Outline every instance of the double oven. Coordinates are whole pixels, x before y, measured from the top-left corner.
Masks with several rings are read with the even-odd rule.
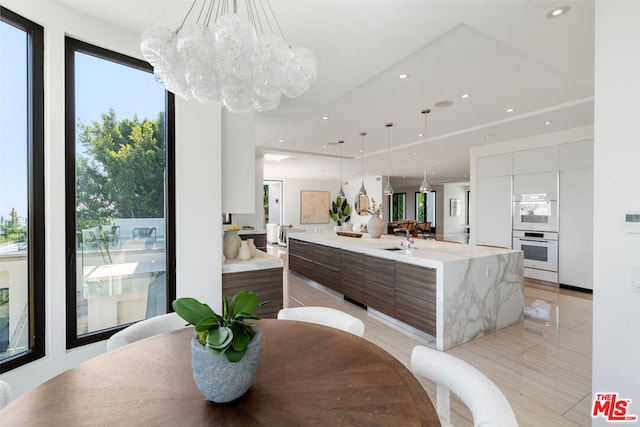
[[[513,249],[523,251],[525,272],[527,276],[549,281],[557,281],[558,263],[558,207],[555,193],[528,193],[515,195],[513,205]]]

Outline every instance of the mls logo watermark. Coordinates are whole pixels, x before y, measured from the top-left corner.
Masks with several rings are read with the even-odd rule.
[[[638,417],[635,415],[628,414],[629,407],[631,403],[631,399],[618,399],[618,393],[596,393],[595,399],[593,403],[592,414],[594,418],[601,416],[608,421],[617,422],[632,422],[637,421]]]

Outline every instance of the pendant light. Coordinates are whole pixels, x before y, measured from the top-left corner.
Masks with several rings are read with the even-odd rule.
[[[343,189],[342,170],[342,144],[344,144],[344,140],[339,140],[338,142],[340,150],[340,186],[339,190],[336,197],[345,198],[345,194]]]
[[[388,162],[387,169],[387,183],[384,189],[384,195],[388,196],[392,196],[394,192],[394,191],[390,183],[391,164],[390,163],[390,129],[393,125],[393,123],[388,123],[384,125],[387,127],[388,141],[387,164]]]
[[[364,137],[366,136],[366,132],[360,132],[361,140],[361,163],[362,167],[361,178],[362,180],[360,189],[356,197],[354,204],[357,214],[362,215],[367,214],[369,209],[369,200],[366,189],[364,185]]]
[[[424,176],[423,181],[419,189],[420,192],[426,194],[432,191],[431,186],[428,180],[427,173],[426,163],[427,143],[427,116],[430,112],[430,109],[424,109],[421,113],[423,114],[425,119],[424,132],[424,143],[425,147],[424,150],[425,154],[424,165]]]

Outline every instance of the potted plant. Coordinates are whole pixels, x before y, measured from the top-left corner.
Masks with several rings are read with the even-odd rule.
[[[337,227],[341,227],[343,223],[349,222],[350,216],[351,208],[346,198],[344,198],[337,196],[336,200],[332,202],[332,206],[329,212],[332,220],[336,222]]]
[[[191,341],[192,357],[192,369],[195,383],[206,399],[218,403],[228,402],[236,399],[244,394],[252,384],[258,365],[261,349],[261,331],[246,320],[251,319],[260,319],[252,313],[260,306],[258,295],[248,290],[238,291],[229,303],[224,296],[222,316],[218,314],[207,305],[193,298],[178,298],[173,303],[173,307],[177,314],[190,324],[194,325],[197,333]]]

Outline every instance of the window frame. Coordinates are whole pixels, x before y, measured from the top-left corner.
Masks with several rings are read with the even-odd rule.
[[[45,356],[45,209],[44,144],[44,31],[43,27],[5,8],[0,5],[0,20],[27,33],[27,73],[28,121],[27,140],[28,220],[28,254],[27,258],[28,266],[29,350],[0,361],[0,374],[32,362]]]
[[[75,52],[82,53],[153,74],[153,68],[148,62],[65,36],[65,43],[65,174],[65,210],[66,222],[65,226],[66,256],[66,348],[70,349],[105,340],[129,325],[123,325],[86,334],[80,337],[77,335],[76,276],[76,190],[75,186],[76,174],[76,152],[75,147],[76,139],[75,104]],[[166,250],[166,312],[173,311],[171,303],[176,297],[175,186],[175,98],[173,93],[165,91],[165,157],[166,161],[165,198],[165,234],[167,238]]]

